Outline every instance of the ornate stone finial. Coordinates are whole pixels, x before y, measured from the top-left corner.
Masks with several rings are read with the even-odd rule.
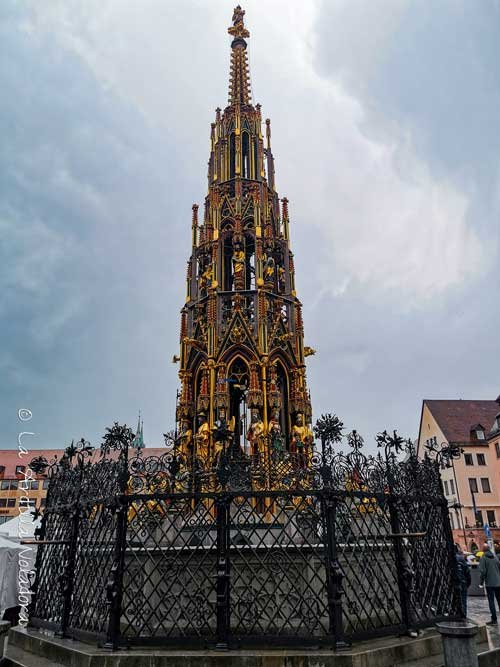
[[[233,25],[228,28],[229,34],[233,36],[231,47],[231,58],[229,92],[229,104],[240,104],[247,105],[251,104],[251,97],[249,71],[247,55],[246,50],[247,44],[244,38],[249,37],[250,33],[245,27],[243,21],[243,17],[245,13],[239,5],[234,9],[233,20]]]
[[[245,12],[239,4],[234,10],[232,19],[233,25],[228,28],[228,33],[236,39],[241,38],[241,39],[248,38],[250,35],[249,31],[245,28],[244,23],[244,18]]]
[[[192,226],[194,227],[198,225],[198,213],[199,205],[197,204],[193,204],[192,207]]]

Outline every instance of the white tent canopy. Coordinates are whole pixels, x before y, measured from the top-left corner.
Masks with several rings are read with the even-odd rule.
[[[6,609],[19,606],[19,559],[25,547],[0,535],[0,618],[2,618]]]
[[[1,525],[0,526],[0,537],[6,537],[10,540],[16,542],[27,539],[33,539],[35,529],[40,526],[41,519],[39,518],[34,522],[30,511],[25,514],[20,514]]]

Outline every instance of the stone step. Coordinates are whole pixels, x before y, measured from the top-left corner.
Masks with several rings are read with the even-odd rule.
[[[9,667],[270,667],[393,667],[443,667],[441,637],[432,629],[424,631],[420,637],[414,639],[390,637],[356,643],[349,649],[336,652],[325,649],[314,651],[305,649],[299,650],[261,649],[232,651],[155,649],[136,648],[129,651],[107,651],[94,645],[83,643],[76,640],[61,639],[33,629],[23,630],[17,628],[10,630],[6,657],[11,661]],[[484,627],[479,632],[478,652],[488,650],[486,631]],[[480,667],[497,667],[494,660],[490,660]]]
[[[444,667],[444,661],[442,652],[440,652],[430,656],[409,661],[395,663],[392,667]],[[488,642],[482,642],[477,645],[477,649],[478,655],[485,654],[489,651],[489,646]],[[500,659],[500,649],[498,655],[499,661]],[[500,661],[498,663],[490,663],[500,665]],[[488,663],[484,662],[485,666]],[[481,667],[481,661],[479,666]]]
[[[7,646],[4,655],[4,662],[2,663],[2,667],[65,667],[61,663],[50,660],[26,651],[15,646]]]

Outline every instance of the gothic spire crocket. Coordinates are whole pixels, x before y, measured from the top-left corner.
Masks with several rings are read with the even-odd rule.
[[[208,465],[214,463],[221,446],[217,435],[222,424],[231,431],[231,441],[246,454],[266,455],[270,440],[266,435],[279,432],[284,452],[302,445],[310,438],[311,405],[306,383],[305,354],[303,336],[302,308],[295,291],[294,260],[290,245],[288,199],[279,199],[275,184],[274,160],[271,148],[271,127],[269,118],[265,120],[265,141],[260,105],[252,102],[246,40],[251,36],[244,23],[245,12],[237,5],[228,32],[232,36],[228,104],[224,110],[216,109],[215,121],[211,125],[208,173],[208,192],[201,212],[197,203],[192,206],[192,252],[188,262],[186,303],[181,312],[180,369],[181,390],[177,411],[185,454]]]

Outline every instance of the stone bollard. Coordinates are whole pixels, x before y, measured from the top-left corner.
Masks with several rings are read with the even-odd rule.
[[[476,635],[478,631],[478,626],[467,621],[450,622],[437,623],[437,630],[441,633],[444,653],[444,663],[445,667],[478,667],[478,661],[476,645]]]

